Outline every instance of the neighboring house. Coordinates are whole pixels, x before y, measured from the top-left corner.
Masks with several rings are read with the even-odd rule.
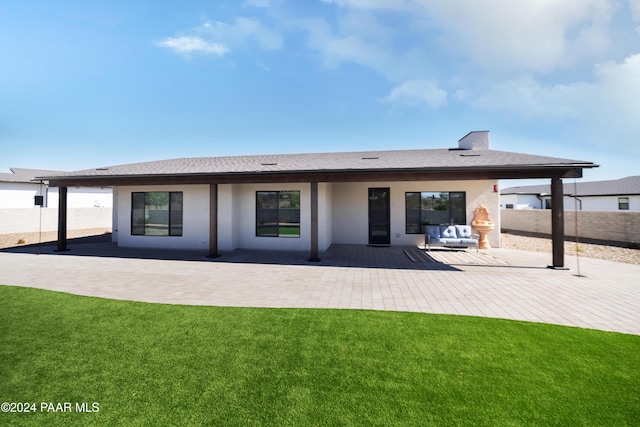
[[[576,210],[593,211],[619,211],[640,212],[640,176],[632,176],[615,180],[585,182],[568,182],[563,184],[564,204],[565,210]],[[551,209],[551,193],[549,185],[532,185],[511,187],[501,190],[501,208],[506,209]]]
[[[60,205],[65,206],[68,188],[75,186],[114,186],[113,235],[119,246],[177,249],[208,250],[211,257],[238,248],[266,250],[308,250],[313,261],[332,244],[415,245],[424,243],[423,224],[470,224],[477,205],[485,205],[497,227],[490,235],[491,244],[499,247],[500,201],[497,185],[500,179],[551,178],[553,189],[561,188],[563,178],[582,177],[582,169],[598,166],[588,162],[490,150],[488,131],[470,133],[460,140],[457,148],[363,152],[244,156],[178,159],[105,167],[43,177],[59,188]],[[553,219],[554,266],[560,267],[564,264],[562,209]],[[66,250],[66,209],[60,209],[58,250]]]
[[[0,209],[15,208],[28,208],[40,206],[54,208],[58,208],[58,188],[49,188],[48,180],[35,180],[39,176],[49,176],[66,172],[57,171],[15,168],[11,168],[11,173],[0,173]],[[91,187],[73,187],[68,190],[68,208],[96,207],[112,207],[112,189],[108,187],[99,188]],[[37,206],[36,201],[43,203]]]

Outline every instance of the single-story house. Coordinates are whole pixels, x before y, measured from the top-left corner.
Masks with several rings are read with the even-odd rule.
[[[584,182],[564,182],[563,189],[565,210],[604,211],[617,211],[640,212],[640,176],[631,176],[615,180]],[[512,186],[501,190],[501,208],[506,209],[551,209],[551,191],[549,185]]]
[[[598,166],[591,162],[491,150],[488,131],[467,133],[454,148],[331,153],[237,156],[230,157],[186,158],[104,167],[46,177],[52,185],[60,187],[60,207],[58,250],[66,250],[66,188],[74,186],[112,186],[114,190],[113,228],[114,238],[120,246],[136,247],[208,250],[210,256],[240,248],[268,250],[308,250],[313,261],[332,244],[411,245],[424,243],[423,224],[470,224],[478,204],[487,207],[497,228],[489,235],[491,244],[499,246],[500,199],[497,184],[500,179],[551,178],[554,201],[554,267],[562,267],[564,262],[563,236],[562,178],[582,177],[582,169]]]
[[[11,173],[0,173],[0,209],[7,209],[41,207],[58,208],[58,188],[50,188],[48,181],[35,179],[39,176],[49,176],[66,172],[58,171],[19,168],[10,168]],[[68,192],[68,207],[73,208],[98,207],[112,208],[112,189],[108,187],[99,188],[93,187],[71,187]]]

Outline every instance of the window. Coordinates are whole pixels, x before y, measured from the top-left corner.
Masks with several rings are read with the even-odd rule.
[[[256,194],[256,236],[263,237],[300,237],[300,191],[258,191]]]
[[[618,209],[621,210],[629,210],[629,197],[619,197],[618,200]]]
[[[466,224],[466,194],[463,192],[406,192],[405,197],[406,219],[406,234],[422,234],[424,225],[432,224],[436,225],[441,224]]]
[[[183,192],[134,192],[132,195],[132,210],[131,235],[159,236],[182,236],[183,228]]]

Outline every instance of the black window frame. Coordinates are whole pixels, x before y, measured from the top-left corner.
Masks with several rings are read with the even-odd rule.
[[[414,234],[423,234],[425,225],[431,224],[428,219],[423,216],[424,209],[422,209],[423,203],[423,194],[447,194],[447,221],[432,225],[449,224],[466,224],[466,192],[456,191],[409,191],[405,193],[405,233],[409,235]],[[456,214],[452,217],[451,210],[451,205],[454,201],[459,205]],[[408,200],[411,196],[414,200]],[[416,205],[416,194],[417,196],[417,208]],[[416,224],[416,217],[418,221]]]
[[[630,198],[628,197],[618,197],[618,210],[629,210],[630,206]],[[626,202],[623,202],[623,199],[626,199]]]
[[[131,192],[131,236],[162,237],[181,237],[183,234],[184,222],[183,218],[184,206],[184,195],[182,191],[150,191],[146,192]],[[148,199],[151,193],[167,193],[167,215],[166,234],[150,233],[151,228],[148,224],[147,212],[149,204]],[[139,224],[140,218],[143,218],[143,224]],[[140,206],[142,200],[142,209]]]
[[[300,190],[261,190],[256,192],[255,237],[301,238],[300,204]],[[293,202],[298,207],[284,207],[282,206]],[[289,232],[297,229],[297,234]]]

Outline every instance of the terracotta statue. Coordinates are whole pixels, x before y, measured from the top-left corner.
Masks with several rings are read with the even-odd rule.
[[[478,206],[474,212],[474,217],[471,223],[471,227],[478,232],[480,237],[479,244],[479,249],[490,249],[491,247],[487,237],[488,232],[494,229],[495,225],[491,219],[490,219],[488,211],[486,207],[482,205],[478,205]]]

